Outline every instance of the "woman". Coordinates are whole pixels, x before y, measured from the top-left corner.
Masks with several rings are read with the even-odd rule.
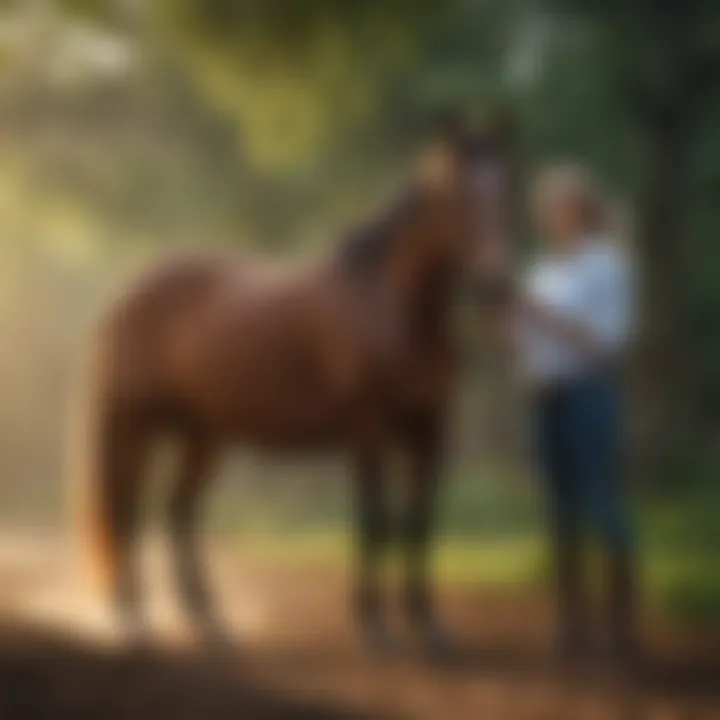
[[[633,332],[633,279],[629,259],[610,228],[608,204],[588,172],[578,166],[564,165],[545,168],[537,179],[532,196],[532,212],[543,241],[543,249],[527,274],[518,314],[521,371],[530,388],[537,422],[540,460],[549,493],[560,617],[559,651],[573,659],[589,650],[582,572],[584,535],[591,534],[598,540],[607,560],[607,591],[610,630],[605,648],[614,660],[626,660],[633,650],[633,590],[632,543],[621,497],[619,460],[621,416],[621,391],[617,368]]]

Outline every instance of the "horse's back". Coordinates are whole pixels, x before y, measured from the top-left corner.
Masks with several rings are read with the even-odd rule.
[[[199,255],[176,258],[153,268],[136,282],[113,308],[104,329],[106,357],[111,358],[116,392],[135,402],[181,408],[236,433],[272,436],[288,435],[289,443],[304,434],[320,435],[336,429],[339,407],[361,391],[362,374],[367,365],[356,320],[357,314],[350,290],[321,264],[283,264],[258,258]]]
[[[187,326],[184,334],[178,334],[174,357],[182,366],[183,391],[192,397],[192,403],[234,435],[272,445],[305,445],[338,432],[342,413],[362,392],[363,374],[367,367],[351,293],[319,267],[282,267],[260,263],[249,263],[225,281],[199,312],[197,322]]]

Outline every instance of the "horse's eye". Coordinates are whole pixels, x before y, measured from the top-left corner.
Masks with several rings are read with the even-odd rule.
[[[504,169],[502,163],[496,158],[485,157],[480,159],[475,162],[472,173],[472,179],[475,190],[479,193],[490,195],[495,195],[499,193],[502,188],[504,181]]]

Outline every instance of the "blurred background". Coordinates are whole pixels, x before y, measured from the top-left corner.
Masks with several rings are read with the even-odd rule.
[[[546,159],[575,158],[589,164],[630,209],[628,238],[642,271],[643,329],[629,373],[632,408],[626,455],[640,530],[642,570],[649,615],[690,632],[720,626],[720,486],[717,481],[720,433],[720,6],[712,0],[503,0],[363,0],[3,0],[0,7],[0,511],[6,549],[19,536],[55,535],[65,526],[64,449],[67,413],[89,330],[98,313],[136,272],[157,258],[185,247],[223,248],[298,256],[332,247],[344,229],[373,212],[403,178],[434,117],[449,107],[503,107],[516,118],[521,173]],[[525,411],[503,361],[491,350],[473,306],[459,307],[463,355],[462,393],[458,396],[438,564],[447,583],[533,595],[546,578],[542,498],[532,471]],[[267,563],[343,565],[347,555],[345,469],[334,459],[288,463],[242,451],[229,458],[213,495],[207,521],[218,534]],[[521,218],[516,239],[519,258],[532,251],[533,239]]]

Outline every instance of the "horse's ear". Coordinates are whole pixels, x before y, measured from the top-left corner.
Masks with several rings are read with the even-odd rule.
[[[432,122],[429,143],[420,157],[420,170],[419,174],[421,183],[431,189],[441,189],[449,187],[455,182],[458,172],[458,163],[465,133],[465,127],[462,115],[456,110],[446,110],[436,115]]]
[[[445,136],[438,136],[422,154],[420,158],[418,177],[421,185],[432,191],[440,191],[451,188],[457,180],[459,167],[458,158],[454,143]]]

